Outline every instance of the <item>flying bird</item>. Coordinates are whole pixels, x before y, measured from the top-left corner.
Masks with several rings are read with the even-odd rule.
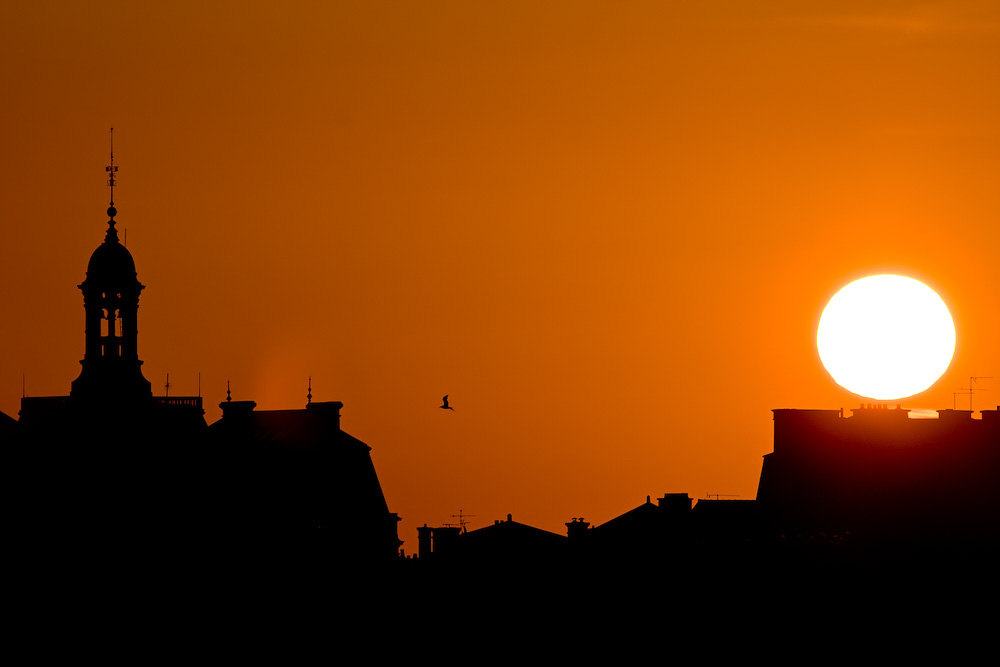
[[[454,411],[454,408],[449,405],[448,399],[448,395],[445,395],[442,400],[443,400],[443,405],[440,406],[441,409],[448,409]]]

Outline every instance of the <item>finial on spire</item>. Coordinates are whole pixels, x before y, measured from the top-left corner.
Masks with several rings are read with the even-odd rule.
[[[109,226],[106,241],[118,242],[117,232],[115,229],[115,222],[114,218],[117,212],[114,203],[113,191],[116,183],[115,175],[119,168],[113,164],[113,126],[111,129],[111,164],[105,168],[108,176],[107,184],[111,189],[110,203],[106,213],[109,215]]]
[[[110,128],[111,136],[111,153],[110,151],[111,164],[105,168],[108,175],[107,185],[111,188],[111,193],[109,215],[113,218],[115,213],[111,212],[114,206],[113,190],[116,183],[115,175],[118,170],[118,167],[114,165],[113,148],[113,127]]]
[[[227,380],[227,400],[226,398],[227,403],[231,402],[230,380]]]
[[[311,404],[312,395],[311,390],[311,376],[309,376],[308,383],[307,404]]]

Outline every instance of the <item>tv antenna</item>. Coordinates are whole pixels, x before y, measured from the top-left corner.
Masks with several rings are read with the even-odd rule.
[[[970,376],[970,385],[969,389],[970,405],[970,413],[973,409],[972,403],[973,395],[973,391],[984,391],[987,389],[981,388],[976,388],[972,386],[979,380],[988,379],[992,379],[992,376]]]
[[[462,533],[468,532],[466,528],[470,523],[466,518],[477,516],[472,514],[466,514],[460,509],[458,514],[452,514],[451,517],[460,519],[457,524],[449,523],[443,524],[447,527],[459,526]]]
[[[960,388],[959,391],[953,392],[953,409],[957,409],[957,396],[960,395],[970,394],[971,398],[971,392],[963,388]]]
[[[170,381],[169,380],[169,373],[167,373],[166,376],[166,382],[164,386],[165,388],[165,396],[169,396]]]
[[[707,499],[713,499],[718,500],[725,497],[728,498],[737,498],[740,496],[737,494],[717,494],[719,493],[713,494],[707,493],[706,496]]]

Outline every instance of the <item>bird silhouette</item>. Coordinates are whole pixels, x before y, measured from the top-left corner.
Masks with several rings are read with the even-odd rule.
[[[448,399],[448,395],[445,395],[442,400],[443,400],[443,405],[440,406],[441,409],[448,409],[454,411],[454,408],[449,405]]]

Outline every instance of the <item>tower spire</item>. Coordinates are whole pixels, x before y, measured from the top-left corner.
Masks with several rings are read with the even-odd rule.
[[[138,338],[137,315],[139,296],[144,287],[138,280],[133,257],[119,241],[114,218],[116,211],[113,204],[113,193],[118,167],[114,165],[112,143],[111,164],[105,168],[112,191],[108,228],[103,242],[92,254],[87,267],[87,278],[79,285],[84,297],[86,347],[80,375],[72,384],[71,396],[106,401],[111,397],[128,401],[152,398],[151,384],[141,374],[142,361],[138,359]]]
[[[111,136],[110,143],[111,147],[110,156],[110,165],[106,166],[106,172],[108,176],[107,183],[111,190],[109,207],[107,210],[109,217],[109,227],[106,241],[118,241],[114,218],[117,212],[114,203],[114,198],[113,194],[116,181],[115,176],[119,168],[114,165],[113,146],[113,126],[110,130]]]

